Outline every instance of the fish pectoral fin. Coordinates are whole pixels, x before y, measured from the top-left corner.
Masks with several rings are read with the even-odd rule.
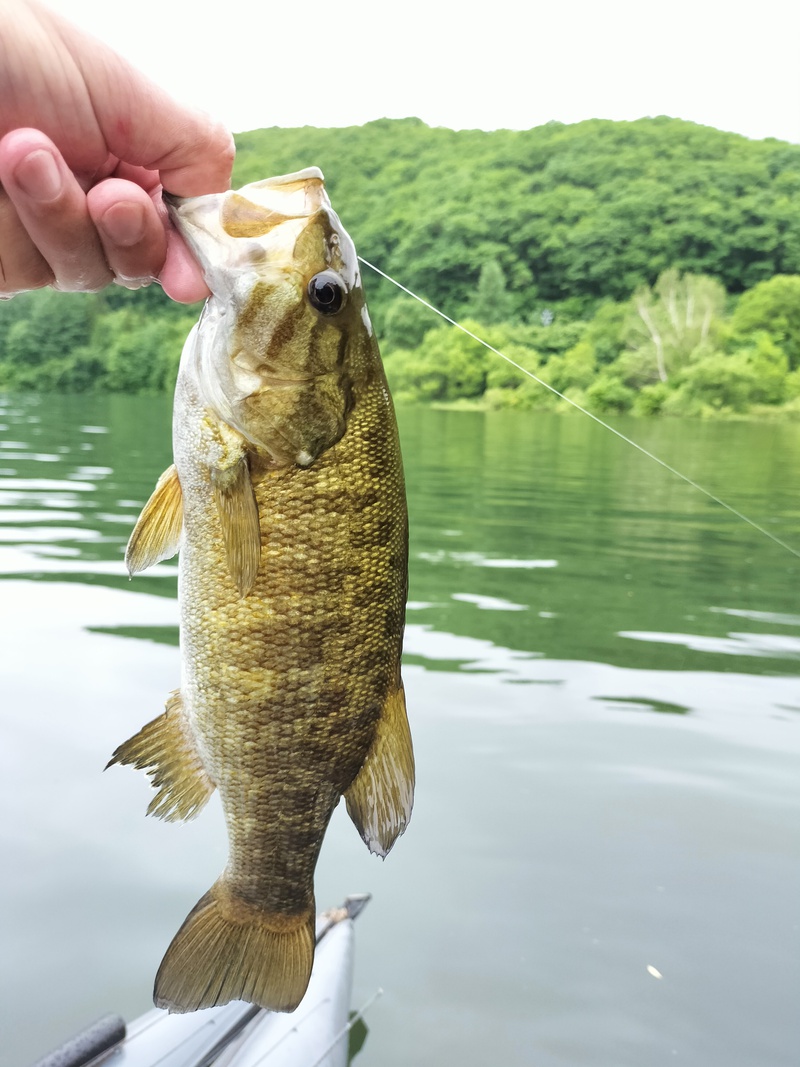
[[[349,815],[369,849],[376,854],[385,857],[410,820],[413,804],[415,777],[413,750],[405,703],[404,691],[401,685],[389,694],[377,727],[376,738],[359,773],[344,795]]]
[[[247,457],[245,454],[229,468],[211,468],[211,483],[217,510],[220,520],[229,572],[242,597],[247,596],[254,584],[259,567],[261,551],[261,537],[257,504],[251,480]]]
[[[163,560],[171,557],[178,551],[183,522],[183,505],[182,492],[176,468],[173,463],[160,477],[154,491],[142,510],[129,540],[125,556],[126,565],[130,575],[134,575]]]
[[[294,914],[270,912],[231,890],[222,877],[191,911],[167,950],[156,977],[154,992],[155,1005],[182,1014],[240,999],[274,1011],[288,1012],[295,1009],[306,991],[313,963],[315,943],[315,914],[313,897],[309,906]]]
[[[180,691],[174,691],[168,699],[165,712],[116,749],[106,768],[115,764],[130,765],[146,771],[158,791],[147,809],[147,814],[153,814],[167,821],[191,819],[200,811],[214,791],[215,786],[206,772],[184,719]]]

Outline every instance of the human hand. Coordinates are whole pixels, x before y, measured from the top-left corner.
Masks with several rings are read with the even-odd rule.
[[[65,291],[96,290],[114,281],[134,289],[157,278],[171,298],[188,303],[209,295],[199,268],[170,223],[161,199],[162,188],[178,196],[199,195],[228,189],[234,153],[231,135],[207,116],[181,106],[109,48],[31,0],[0,0],[0,295],[51,285]]]

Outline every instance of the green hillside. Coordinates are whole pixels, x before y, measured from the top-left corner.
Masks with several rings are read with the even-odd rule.
[[[800,147],[773,140],[757,141],[675,119],[660,118],[626,122],[594,120],[567,126],[555,122],[526,131],[456,131],[428,127],[418,120],[384,120],[346,129],[268,129],[238,135],[237,179],[240,183],[314,164],[323,168],[333,203],[354,237],[361,254],[450,311],[468,308],[484,262],[495,257],[504,271],[519,314],[526,315],[540,300],[627,298],[640,283],[651,283],[667,268],[716,277],[730,293],[738,293],[778,273],[800,273]]]
[[[757,141],[675,119],[657,118],[627,123],[595,120],[569,126],[553,123],[527,131],[450,131],[411,119],[340,129],[267,129],[238,135],[236,185],[315,164],[322,167],[334,205],[364,256],[455,318],[470,320],[473,330],[569,395],[597,410],[699,414],[798,411],[800,339],[800,147],[773,140]],[[182,337],[195,311],[176,307],[155,288],[137,294],[113,288],[93,297],[30,293],[0,306],[0,386],[9,389],[156,391],[171,387]],[[368,297],[395,391],[410,399],[535,407],[559,403],[365,268]]]

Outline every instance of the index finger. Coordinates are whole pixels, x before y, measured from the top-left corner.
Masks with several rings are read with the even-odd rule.
[[[47,11],[47,17],[61,29],[61,37],[81,75],[91,106],[93,118],[99,128],[109,152],[123,162],[159,172],[162,185],[171,193],[184,197],[223,191],[229,188],[235,152],[232,135],[223,125],[201,111],[182,105],[102,42],[76,29],[55,13]]]
[[[232,135],[222,125],[214,123],[207,116],[198,114],[196,140],[183,140],[157,161],[157,165],[164,190],[175,195],[185,197],[224,191],[230,188],[231,175],[235,156],[235,146]]]
[[[235,153],[233,137],[227,129],[204,113],[180,106],[160,89],[135,72],[144,83],[143,90],[125,124],[120,123],[118,115],[99,100],[95,102],[95,110],[110,151],[122,161],[157,172],[165,190],[178,196],[187,197],[223,191],[229,188]]]

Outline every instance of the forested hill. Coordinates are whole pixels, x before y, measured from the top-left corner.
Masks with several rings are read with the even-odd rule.
[[[417,119],[379,121],[344,129],[268,129],[239,135],[236,176],[240,183],[314,164],[323,168],[334,205],[351,232],[362,255],[453,313],[467,310],[484,261],[498,259],[519,312],[525,315],[535,303],[576,297],[625,299],[642,283],[652,283],[665,268],[716,277],[730,293],[737,293],[775,274],[800,274],[800,146],[774,140],[756,141],[676,119],[658,118],[624,122],[594,120],[567,126],[555,122],[526,131],[455,131],[427,126]]]
[[[332,202],[363,256],[455,318],[471,320],[474,329],[572,398],[596,410],[691,414],[783,411],[800,415],[800,146],[774,140],[758,141],[665,117],[632,122],[590,121],[568,126],[555,122],[527,131],[457,131],[429,127],[417,119],[383,120],[345,129],[268,129],[239,134],[235,186],[316,164],[324,170]],[[0,389],[152,391],[172,388],[182,339],[197,311],[171,304],[155,285],[136,294],[112,287],[92,297],[44,292],[25,294],[0,305]],[[486,358],[486,352],[366,269],[367,295],[392,385],[401,398],[530,407],[552,404],[552,397]]]

